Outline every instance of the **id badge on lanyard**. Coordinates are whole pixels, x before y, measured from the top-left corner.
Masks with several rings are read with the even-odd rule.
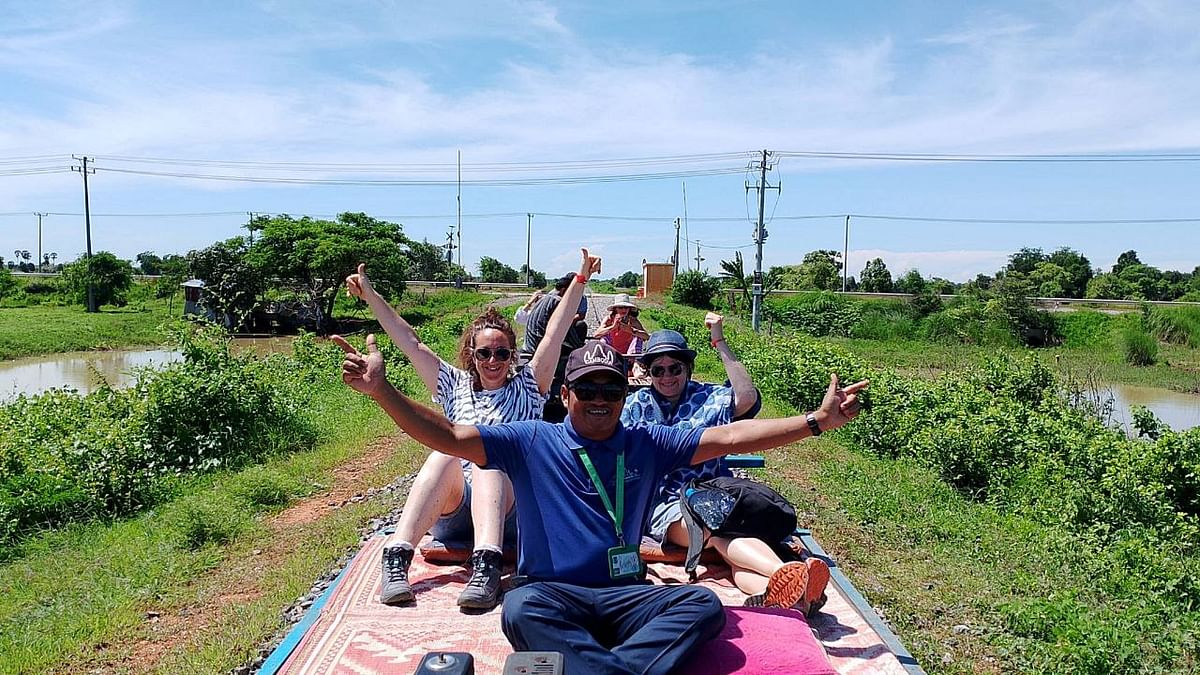
[[[607,492],[586,451],[582,448],[577,448],[579,455],[613,523],[618,545],[608,549],[607,554],[608,569],[611,578],[615,580],[638,578],[644,573],[638,545],[626,545],[622,529],[623,524],[625,475],[624,468],[624,451],[617,456],[616,493],[615,505],[610,499]]]

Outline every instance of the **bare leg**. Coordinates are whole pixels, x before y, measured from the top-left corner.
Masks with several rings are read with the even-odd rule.
[[[439,452],[432,452],[419,471],[410,490],[395,533],[386,540],[385,547],[405,542],[415,546],[441,516],[453,513],[463,499],[464,481],[459,459]]]
[[[482,469],[477,466],[472,466],[472,494],[470,506],[474,531],[474,548],[488,547],[500,552],[502,547],[504,520],[514,504],[513,490],[510,481],[502,471]]]
[[[707,546],[718,551],[731,568],[733,579],[738,588],[749,595],[761,593],[765,591],[769,577],[785,564],[766,543],[754,538],[737,538],[732,540],[720,537],[710,537]],[[675,521],[668,527],[665,538],[672,543],[685,547],[688,545],[687,531],[682,521]]]

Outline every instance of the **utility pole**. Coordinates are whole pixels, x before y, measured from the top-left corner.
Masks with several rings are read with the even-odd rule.
[[[532,213],[527,213],[527,249],[526,272],[526,285],[531,287],[531,230],[533,215]]]
[[[462,259],[461,255],[462,251],[461,233],[462,225],[461,190],[461,150],[458,150],[457,177],[457,227],[458,249],[458,265],[462,268]]]
[[[72,170],[80,172],[83,178],[85,210],[86,252],[86,258],[88,267],[87,312],[95,314],[98,310],[95,303],[95,295],[91,272],[90,263],[92,252],[92,246],[90,222],[90,203],[88,187],[88,175],[95,172],[94,168],[89,169],[88,163],[92,160],[86,156],[71,156],[80,161],[80,166],[72,166]]]
[[[253,212],[247,212],[248,220],[247,224],[247,228],[249,236],[249,242],[252,246],[254,242],[254,235],[253,224],[256,214]]]
[[[447,241],[445,245],[446,251],[446,261],[447,265],[453,264],[454,260],[453,252],[456,248],[454,243],[455,227],[449,226],[447,234]]]
[[[850,219],[850,215],[847,215],[845,219],[845,233],[843,257],[843,275],[842,292],[847,293],[848,257],[848,246]]]
[[[41,270],[43,257],[42,249],[42,229],[43,219],[46,215],[45,213],[37,212],[35,214],[38,219],[38,258],[37,269]]]
[[[701,264],[705,259],[701,254],[701,244],[699,240],[695,242],[697,250],[697,253],[695,257],[696,263],[697,264],[696,271],[701,271]]]
[[[752,327],[755,332],[759,332],[763,298],[763,279],[762,268],[763,244],[768,235],[764,226],[765,192],[769,189],[780,190],[780,185],[770,186],[766,180],[766,174],[770,167],[768,162],[770,155],[769,151],[763,149],[761,159],[759,163],[760,179],[756,186],[746,185],[746,190],[755,189],[758,193],[759,208],[757,224],[754,231],[754,242],[756,246],[756,263],[752,287]]]
[[[674,252],[672,258],[673,266],[674,264],[673,278],[678,277],[679,261],[679,249],[680,233],[681,219],[677,217],[674,222],[675,228],[675,241]]]

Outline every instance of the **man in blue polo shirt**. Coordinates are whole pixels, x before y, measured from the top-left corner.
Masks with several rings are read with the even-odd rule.
[[[649,507],[660,479],[672,470],[735,452],[760,452],[844,425],[859,412],[858,392],[867,386],[865,381],[840,389],[835,375],[820,408],[807,416],[739,422],[716,428],[686,430],[656,425],[625,428],[619,422],[627,387],[622,356],[606,344],[593,341],[569,354],[562,394],[569,412],[566,423],[530,421],[487,426],[455,425],[430,408],[413,403],[386,381],[382,356],[369,335],[365,357],[336,335],[334,339],[345,351],[343,381],[375,399],[407,434],[427,446],[507,473],[514,484],[519,536],[518,574],[528,581],[504,596],[502,628],[516,650],[561,651],[569,674],[670,673],[683,663],[696,647],[716,635],[725,623],[722,607],[713,592],[698,586],[656,586],[645,584],[638,548]]]

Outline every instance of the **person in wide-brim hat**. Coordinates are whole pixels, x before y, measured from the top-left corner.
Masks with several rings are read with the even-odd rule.
[[[650,337],[638,318],[638,309],[627,294],[622,293],[615,296],[613,303],[609,307],[609,313],[605,320],[597,330],[594,337],[601,339],[623,354],[635,354],[641,352],[643,342]]]

